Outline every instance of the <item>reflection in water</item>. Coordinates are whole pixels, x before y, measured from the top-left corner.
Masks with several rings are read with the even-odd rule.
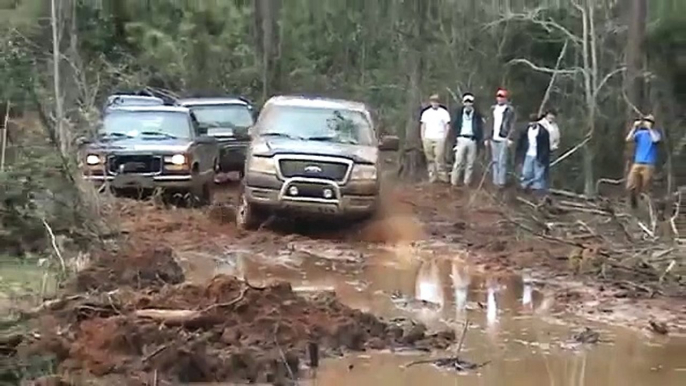
[[[466,309],[468,297],[468,292],[470,281],[471,283],[470,277],[463,264],[458,263],[457,261],[452,261],[452,273],[451,275],[453,286],[455,293],[455,301],[457,318],[459,319]]]
[[[438,265],[436,260],[433,259],[428,262],[423,262],[419,270],[416,281],[415,290],[415,299],[430,303],[427,307],[421,307],[421,319],[429,320],[436,319],[440,314],[444,306],[445,301],[445,297],[440,277],[441,277]]]
[[[532,296],[533,290],[532,279],[529,273],[524,273],[522,276],[523,285],[522,304],[524,309],[528,311],[533,310],[533,305]]]

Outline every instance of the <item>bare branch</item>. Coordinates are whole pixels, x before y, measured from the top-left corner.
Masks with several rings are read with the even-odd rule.
[[[490,23],[485,24],[483,28],[488,28],[510,21],[525,21],[533,23],[543,28],[550,33],[554,30],[561,32],[571,41],[575,44],[580,44],[583,39],[573,33],[568,29],[551,19],[544,20],[539,18],[541,12],[547,9],[543,7],[538,7],[530,12],[517,14],[515,13],[506,13],[503,18]]]
[[[555,80],[557,76],[557,73],[553,73],[550,80],[549,84],[546,90],[540,106],[538,112],[539,116],[542,114],[546,104],[550,97]],[[556,62],[555,71],[559,71],[562,60],[566,52],[568,46],[569,40],[566,40],[561,50]]]
[[[626,69],[626,67],[621,67],[616,69],[605,75],[605,77],[599,82],[594,91],[593,97],[596,98],[598,95],[600,91],[609,80],[615,75],[624,72]]]
[[[556,75],[575,75],[580,73],[584,73],[584,70],[578,67],[576,67],[569,69],[556,69],[545,67],[540,66],[533,63],[529,59],[516,58],[508,62],[508,64],[515,64],[519,63],[524,64],[536,71]]]

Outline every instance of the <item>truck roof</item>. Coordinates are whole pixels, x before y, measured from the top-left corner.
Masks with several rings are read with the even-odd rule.
[[[237,97],[201,97],[199,98],[187,98],[179,100],[179,104],[184,106],[193,105],[206,105],[229,104],[238,104],[246,106],[250,105],[248,101]]]
[[[266,105],[305,107],[333,109],[343,109],[359,111],[367,111],[368,109],[364,103],[355,101],[323,97],[314,97],[294,95],[286,95],[282,96],[276,96],[269,99],[265,104]]]
[[[122,111],[133,112],[175,112],[184,113],[188,114],[191,110],[184,106],[156,105],[145,106],[137,105],[132,105],[128,106],[122,105],[124,106],[114,106],[110,108],[110,112]]]

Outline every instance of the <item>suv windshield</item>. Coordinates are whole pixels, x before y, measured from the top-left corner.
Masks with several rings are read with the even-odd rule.
[[[217,105],[196,105],[191,107],[199,123],[207,125],[211,127],[226,127],[249,128],[253,123],[253,118],[251,110],[245,105],[241,104],[219,104]]]
[[[371,124],[362,112],[353,110],[291,106],[270,106],[260,118],[261,135],[278,135],[307,140],[313,140],[369,146],[373,146],[373,132]]]
[[[117,135],[122,134],[131,137],[154,135],[161,135],[166,137],[183,138],[189,138],[191,135],[191,126],[189,118],[187,114],[182,112],[138,111],[113,111],[105,117],[103,123],[102,134]]]

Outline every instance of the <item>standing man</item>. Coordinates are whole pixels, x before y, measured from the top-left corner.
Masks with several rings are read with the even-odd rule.
[[[478,146],[483,139],[483,118],[479,111],[474,106],[475,99],[472,93],[468,92],[463,95],[462,100],[463,106],[457,109],[446,142],[446,151],[455,151],[455,157],[451,175],[451,185],[457,186],[462,172],[464,169],[464,177],[463,182],[465,186],[469,186],[471,182],[473,167],[477,154]]]
[[[520,136],[517,145],[515,158],[523,161],[521,180],[521,187],[526,190],[531,189],[538,193],[544,193],[547,189],[547,182],[546,178],[550,162],[550,139],[549,133],[540,122],[539,118],[536,114],[532,114],[526,130]]]
[[[557,115],[557,111],[553,109],[548,109],[544,114],[543,118],[540,119],[539,122],[548,132],[550,140],[550,161],[552,161],[554,156],[556,157],[556,152],[559,147],[560,139],[560,133],[559,128],[556,121]],[[550,169],[549,167],[545,177],[547,187],[550,186],[551,179],[550,176]]]
[[[448,182],[444,164],[445,162],[445,142],[449,128],[450,120],[450,114],[444,107],[440,106],[438,94],[435,94],[430,96],[430,107],[422,112],[420,120],[421,124],[421,136],[424,150],[428,165],[429,180],[433,183],[438,179],[444,182]]]
[[[640,193],[648,191],[657,160],[658,150],[658,144],[661,140],[661,135],[659,131],[654,128],[654,116],[649,114],[641,119],[635,121],[633,126],[626,138],[626,142],[635,141],[634,160],[627,178],[627,189],[629,193],[631,206],[633,208],[637,208],[637,200]]]
[[[492,106],[492,124],[490,134],[486,141],[486,147],[490,145],[492,156],[492,176],[494,185],[500,189],[504,188],[507,180],[508,150],[512,143],[511,137],[514,131],[515,118],[515,111],[513,106],[509,103],[507,90],[499,88],[496,94],[496,104]]]

